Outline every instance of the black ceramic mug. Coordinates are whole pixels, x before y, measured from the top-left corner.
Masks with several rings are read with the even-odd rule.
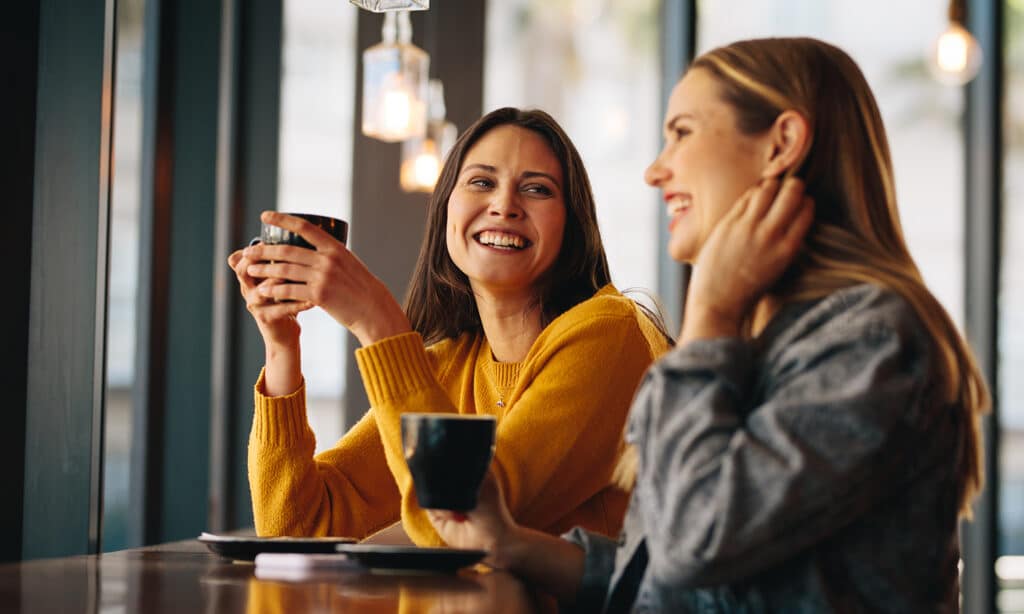
[[[268,245],[292,245],[309,249],[315,248],[297,233],[275,226],[261,222],[261,235],[250,240],[250,245],[261,243]],[[344,245],[347,241],[348,223],[339,219],[324,215],[300,213],[286,213],[289,215],[301,218],[311,223],[325,231]],[[290,299],[281,299],[276,302],[291,302]],[[272,263],[274,261],[263,261]]]
[[[261,223],[261,233],[259,237],[252,240],[250,244],[260,242],[269,245],[293,245],[309,249],[313,249],[312,245],[296,233],[265,223]],[[322,229],[344,245],[347,241],[348,223],[342,220],[325,215],[298,213],[286,213],[289,215],[301,218]]]
[[[497,420],[492,416],[439,413],[405,413],[400,417],[405,458],[413,479],[417,500],[421,508],[469,511],[476,507],[479,489],[493,456]]]

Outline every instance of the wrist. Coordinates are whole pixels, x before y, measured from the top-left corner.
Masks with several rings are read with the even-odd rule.
[[[512,525],[506,529],[501,539],[497,540],[492,548],[492,552],[490,565],[494,568],[514,572],[522,568],[528,550],[529,536],[527,530],[517,525]]]
[[[412,327],[403,313],[401,318],[393,318],[386,321],[369,323],[365,326],[353,327],[351,330],[352,334],[358,339],[362,347],[366,347],[384,339],[405,333],[412,332]]]
[[[695,302],[688,305],[684,315],[683,325],[680,335],[680,344],[692,340],[739,336],[743,318],[742,313],[733,313]]]

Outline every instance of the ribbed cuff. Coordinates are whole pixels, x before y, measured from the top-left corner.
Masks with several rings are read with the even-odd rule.
[[[410,332],[387,338],[356,351],[357,362],[370,403],[375,406],[391,400],[427,386],[434,378],[420,333]]]
[[[252,430],[252,437],[263,444],[275,446],[291,445],[303,440],[311,435],[306,414],[306,399],[304,378],[296,391],[285,396],[269,397],[260,392],[264,389],[264,373],[262,369],[254,388],[255,407]]]

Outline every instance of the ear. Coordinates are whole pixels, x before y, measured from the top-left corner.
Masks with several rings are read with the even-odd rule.
[[[809,124],[803,116],[794,110],[786,110],[779,114],[774,123],[769,129],[769,139],[766,164],[761,177],[778,177],[784,174],[795,172],[802,162],[810,145],[810,131]]]

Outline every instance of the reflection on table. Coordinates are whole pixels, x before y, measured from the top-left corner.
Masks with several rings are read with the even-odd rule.
[[[457,613],[482,612],[508,613],[556,611],[554,604],[547,597],[530,592],[516,577],[506,573],[466,569],[457,574],[405,574],[358,571],[325,571],[287,580],[257,578],[252,563],[234,563],[209,553],[200,543],[190,541],[100,555],[74,557],[0,565],[0,601],[5,612],[192,612],[224,613],[345,612]]]

